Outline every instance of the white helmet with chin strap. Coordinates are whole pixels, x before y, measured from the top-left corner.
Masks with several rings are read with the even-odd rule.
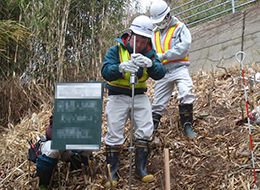
[[[150,13],[151,19],[154,24],[162,22],[167,14],[170,12],[170,8],[165,1],[161,0],[159,1],[157,1],[153,2],[153,3],[150,8]]]
[[[128,29],[132,30],[132,32],[138,35],[145,36],[143,37],[151,38],[152,36],[152,34],[153,24],[151,20],[148,16],[143,15],[139,15],[141,16],[136,17],[133,21],[130,28]]]

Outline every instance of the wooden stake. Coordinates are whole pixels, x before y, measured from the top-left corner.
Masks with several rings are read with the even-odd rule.
[[[113,181],[110,168],[110,164],[107,164],[108,173],[109,177],[110,185],[111,185],[111,189],[113,190]]]
[[[169,150],[168,148],[164,148],[164,154],[165,170],[165,190],[170,190],[170,178],[169,163]]]

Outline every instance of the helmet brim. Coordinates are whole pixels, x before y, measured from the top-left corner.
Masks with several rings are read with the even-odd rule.
[[[153,23],[154,24],[158,23],[162,21],[163,21],[163,20],[165,17],[170,11],[170,7],[168,6],[164,11],[159,14],[161,15],[156,15],[156,18],[153,18],[151,15],[151,19]]]

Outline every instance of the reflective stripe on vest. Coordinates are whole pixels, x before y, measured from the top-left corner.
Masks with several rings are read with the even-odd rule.
[[[113,86],[116,86],[124,88],[132,89],[132,85],[129,84],[130,80],[131,73],[125,73],[124,77],[123,79],[119,79],[115,81],[109,82],[108,83]],[[143,74],[141,78],[139,79],[138,80],[138,84],[135,85],[135,88],[147,88],[146,80],[150,77],[149,76],[145,69],[143,69]],[[118,43],[119,47],[119,52],[120,62],[124,62],[125,61],[130,60],[130,56],[129,52],[125,49],[119,44]]]
[[[171,27],[168,31],[164,40],[163,46],[164,44],[163,50],[162,48],[160,38],[160,32],[158,31],[155,32],[155,45],[157,53],[164,53],[168,50],[170,49],[170,42],[172,38],[175,31],[180,24],[182,22],[180,22],[175,26]],[[186,57],[179,59],[173,60],[167,61],[169,60],[163,60],[163,65],[167,64],[171,62],[185,61],[189,61],[189,55],[186,56]]]

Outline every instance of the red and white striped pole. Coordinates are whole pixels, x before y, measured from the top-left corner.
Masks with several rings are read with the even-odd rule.
[[[251,153],[252,161],[254,176],[255,188],[257,189],[256,173],[255,169],[254,156],[253,147],[252,138],[250,122],[249,113],[248,105],[247,94],[246,88],[245,81],[244,73],[243,62],[246,56],[246,54],[242,51],[240,51],[236,53],[236,60],[240,63],[241,63],[242,74],[244,87],[245,98],[246,104],[247,114],[247,118],[249,130],[250,141],[251,149]],[[241,54],[242,54],[242,57],[241,62],[238,58],[238,55]]]

